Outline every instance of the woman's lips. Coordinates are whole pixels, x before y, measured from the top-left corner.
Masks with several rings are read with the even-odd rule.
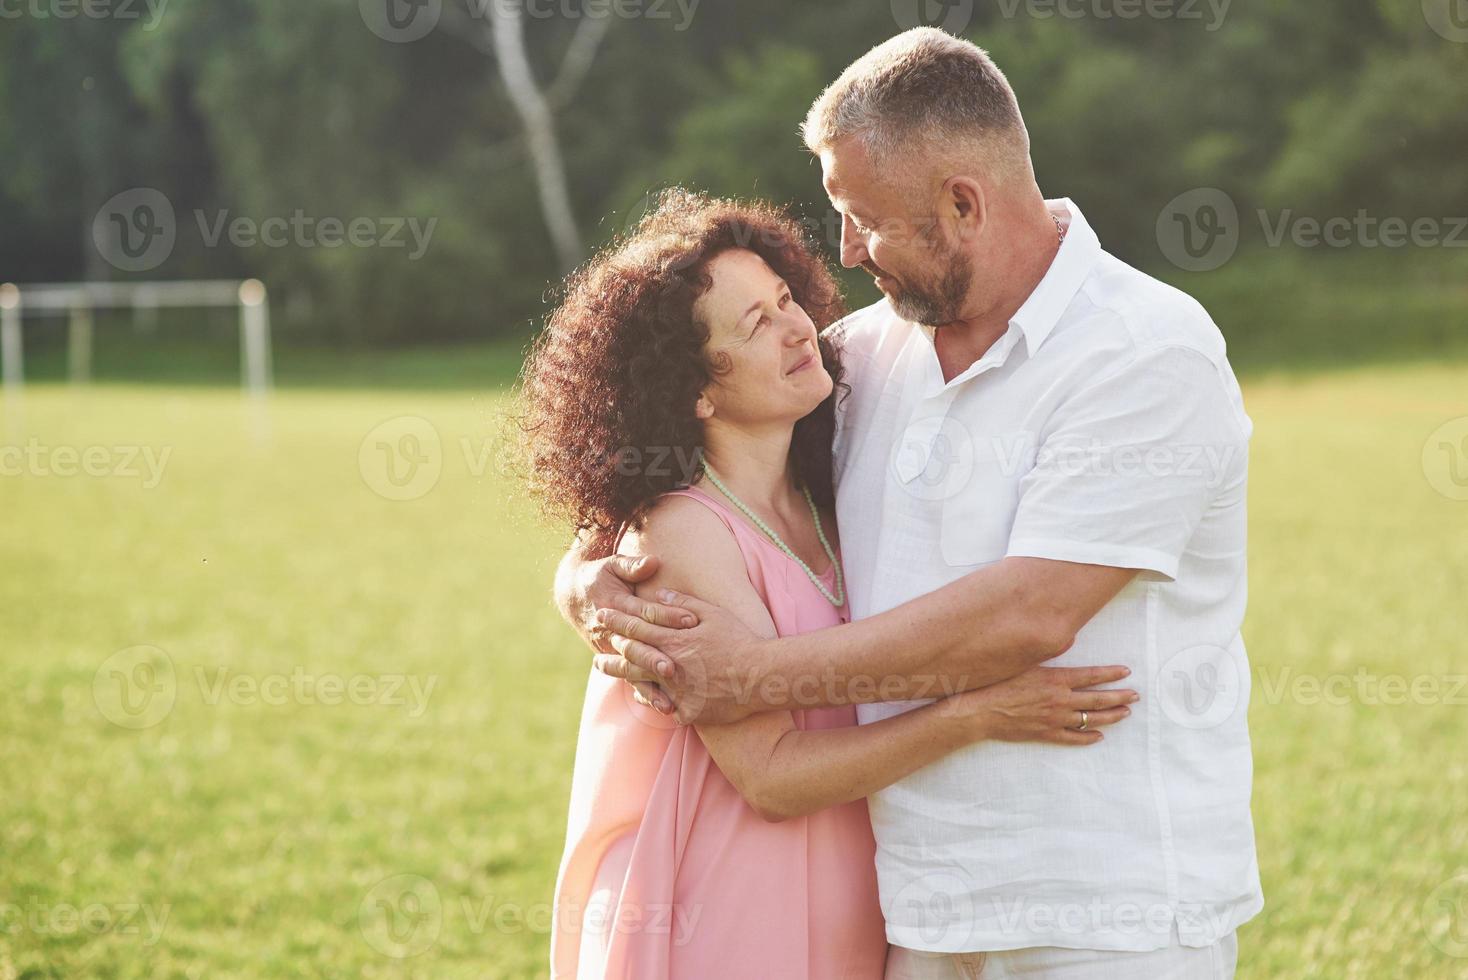
[[[815,362],[815,355],[809,354],[787,372],[787,376],[795,374],[808,368]]]

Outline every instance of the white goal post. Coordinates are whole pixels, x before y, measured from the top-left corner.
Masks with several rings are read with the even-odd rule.
[[[12,283],[0,284],[0,373],[7,398],[19,395],[24,378],[21,318],[24,313],[68,317],[68,371],[72,382],[87,382],[91,377],[93,311],[99,308],[131,308],[135,313],[155,311],[158,307],[240,307],[241,383],[248,394],[261,400],[273,384],[268,300],[265,286],[258,279],[240,280],[101,282],[20,285]]]

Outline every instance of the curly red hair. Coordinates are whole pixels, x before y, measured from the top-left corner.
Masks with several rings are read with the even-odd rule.
[[[553,519],[567,520],[605,547],[625,523],[638,528],[649,504],[659,495],[698,479],[703,467],[703,423],[695,416],[695,402],[720,369],[704,351],[710,331],[693,316],[693,304],[711,285],[708,262],[725,251],[741,247],[759,255],[784,281],[819,331],[846,313],[836,281],[799,224],[769,204],[714,198],[676,188],[662,193],[657,204],[626,237],[613,243],[568,278],[563,302],[552,314],[523,366],[520,425],[526,436],[530,484]],[[839,352],[827,338],[818,341],[824,365],[835,383],[831,395],[795,425],[790,462],[819,505],[834,505],[832,465],[835,401],[842,389]]]

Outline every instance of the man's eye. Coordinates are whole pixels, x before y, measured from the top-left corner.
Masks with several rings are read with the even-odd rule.
[[[785,293],[781,298],[779,302],[780,307],[783,309],[787,303],[791,301],[792,297],[789,293]]]

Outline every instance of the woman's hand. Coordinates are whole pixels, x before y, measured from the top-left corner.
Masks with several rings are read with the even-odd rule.
[[[1102,733],[1097,730],[1123,720],[1131,713],[1127,706],[1139,700],[1138,693],[1129,689],[1094,689],[1097,685],[1118,682],[1131,674],[1125,666],[1067,668],[1036,667],[1003,682],[952,696],[941,702],[944,708],[973,718],[976,739],[1041,742],[1065,745],[1089,745],[1101,741]]]

